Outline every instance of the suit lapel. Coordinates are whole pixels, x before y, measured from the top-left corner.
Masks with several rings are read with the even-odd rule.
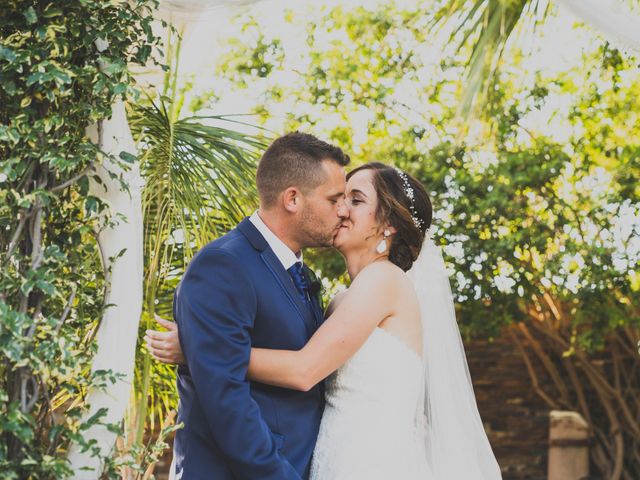
[[[300,297],[291,277],[273,251],[269,246],[267,241],[253,224],[248,217],[239,224],[237,228],[247,239],[255,249],[259,251],[262,259],[288,297],[295,307],[298,313],[304,322],[310,337],[315,329],[313,324],[314,320],[311,313]]]
[[[294,284],[290,275],[284,268],[280,261],[269,246],[261,253],[261,257],[280,285],[294,305],[298,313],[305,323],[309,334],[312,335],[314,329],[310,322],[310,314],[307,307],[301,299],[297,289]]]

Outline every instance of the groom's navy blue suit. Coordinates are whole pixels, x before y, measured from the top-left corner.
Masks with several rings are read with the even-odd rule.
[[[288,273],[257,228],[247,218],[235,229],[204,247],[192,260],[176,292],[174,299],[174,315],[179,327],[181,346],[188,364],[178,369],[178,388],[180,397],[178,421],[184,422],[184,428],[177,431],[174,448],[176,478],[216,480],[284,480],[306,478],[309,473],[310,460],[315,445],[323,408],[322,386],[317,386],[308,392],[294,391],[249,381],[246,377],[251,347],[278,349],[301,349],[322,322],[322,307],[315,298],[311,306],[305,304]]]

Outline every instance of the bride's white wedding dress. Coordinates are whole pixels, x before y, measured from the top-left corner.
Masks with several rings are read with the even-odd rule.
[[[350,360],[326,380],[326,404],[311,468],[310,480],[388,480],[394,478],[406,480],[428,480],[433,478],[429,473],[424,444],[424,435],[420,434],[424,395],[423,388],[425,377],[422,358],[402,340],[382,328],[378,327]]]
[[[418,258],[407,273],[416,291],[421,307],[423,359],[398,337],[378,326],[360,349],[326,381],[326,404],[311,468],[310,480],[501,480],[501,473],[485,432],[477,407],[462,341],[456,320],[453,297],[445,264],[440,250],[427,234]]]

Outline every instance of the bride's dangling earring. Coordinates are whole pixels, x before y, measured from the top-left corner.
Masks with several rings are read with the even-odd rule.
[[[376,252],[380,254],[384,253],[387,249],[387,238],[390,234],[389,230],[385,230],[383,234],[384,236],[383,238],[376,248]]]

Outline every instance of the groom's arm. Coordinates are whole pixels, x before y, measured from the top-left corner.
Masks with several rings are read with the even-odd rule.
[[[252,284],[239,262],[228,253],[210,248],[202,252],[192,261],[181,283],[177,299],[176,312],[180,321],[180,339],[185,357],[211,432],[219,448],[224,452],[234,476],[240,479],[288,480],[301,479],[296,471],[277,449],[269,428],[263,419],[258,406],[251,396],[247,376],[251,347],[249,332],[253,325],[257,304],[255,292]]]

